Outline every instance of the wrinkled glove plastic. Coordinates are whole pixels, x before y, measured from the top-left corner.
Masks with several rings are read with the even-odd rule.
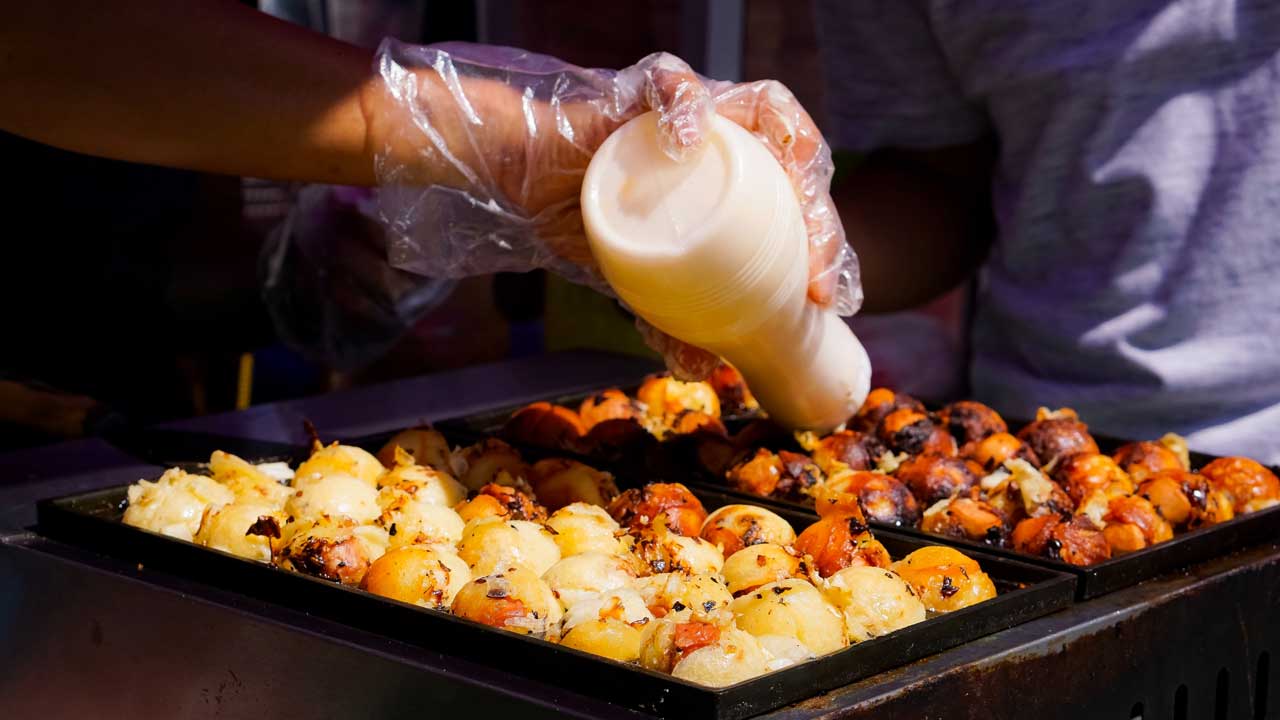
[[[645,111],[658,111],[664,152],[678,161],[698,146],[712,112],[718,112],[752,132],[785,168],[801,203],[809,234],[810,300],[850,316],[860,308],[862,297],[857,260],[846,239],[829,191],[833,167],[829,148],[806,112],[785,86],[773,81],[734,84],[700,79],[682,60],[665,53],[654,54],[621,71],[583,69],[552,58],[507,48],[454,43],[419,47],[387,39],[376,54],[383,95],[365,109],[375,144],[380,214],[389,230],[389,256],[394,266],[434,277],[453,278],[492,272],[545,269],[612,295],[590,255],[579,209],[582,177],[593,153],[615,128]],[[677,377],[705,378],[718,362],[715,357],[637,322],[647,343],[662,354]]]

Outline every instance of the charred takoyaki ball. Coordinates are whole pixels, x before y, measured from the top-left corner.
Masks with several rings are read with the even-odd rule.
[[[1081,452],[1099,453],[1099,449],[1093,437],[1089,434],[1087,425],[1080,421],[1073,410],[1064,409],[1051,413],[1041,410],[1037,420],[1028,425],[1018,432],[1017,437],[1029,446],[1037,459],[1047,468],[1062,457]]]
[[[155,481],[140,481],[128,488],[128,505],[122,520],[129,525],[191,542],[201,525],[206,509],[226,505],[235,501],[236,495],[228,488],[206,476],[194,475],[173,467]]]
[[[1101,529],[1094,524],[1088,517],[1081,515],[1066,519],[1058,515],[1051,514],[1022,520],[1015,528],[1011,538],[1012,546],[1015,550],[1066,562],[1073,565],[1084,566],[1098,563],[1111,558],[1111,548]]]
[[[866,432],[874,431],[888,414],[895,410],[902,408],[908,408],[923,413],[925,409],[923,403],[908,395],[894,392],[886,388],[876,388],[871,390],[861,407],[849,423],[850,429]]]
[[[735,599],[731,606],[737,626],[759,639],[768,636],[779,636],[799,642],[808,651],[807,656],[812,657],[836,651],[848,645],[847,633],[841,612],[812,584],[804,579],[786,579],[762,586]]]
[[[718,396],[710,384],[703,382],[683,382],[664,374],[651,376],[645,380],[637,391],[636,398],[643,408],[654,434],[661,436],[670,429],[674,419],[683,413],[690,411],[718,419],[721,414]]]
[[[799,553],[808,555],[812,558],[815,568],[822,577],[828,577],[846,567],[866,565],[880,567],[888,567],[891,561],[888,552],[881,543],[873,538],[860,514],[845,513],[831,515],[822,518],[805,529],[796,540],[795,548]]]
[[[910,585],[928,610],[934,612],[950,612],[995,597],[996,591],[993,581],[976,562],[953,548],[930,546],[916,550],[892,565],[892,569]]]
[[[563,612],[552,591],[536,572],[517,564],[494,569],[492,573],[478,577],[465,584],[457,593],[451,606],[453,614],[473,621],[512,632],[557,639]]]
[[[1108,511],[1104,517],[1105,526],[1103,532],[1112,550],[1113,556],[1133,552],[1172,538],[1173,532],[1171,526],[1147,499],[1135,495],[1112,499],[1109,504]]]
[[[1178,454],[1162,444],[1155,442],[1144,441],[1126,444],[1117,449],[1113,456],[1115,462],[1138,482],[1148,475],[1164,470],[1187,470]]]
[[[293,473],[286,464],[280,463],[287,472],[278,477],[270,474],[260,466],[252,464],[234,455],[220,451],[214,451],[211,456],[209,465],[212,478],[235,494],[236,502],[270,506],[276,509],[282,508],[290,493],[290,489],[281,479],[292,479]]]
[[[778,456],[782,460],[783,473],[774,492],[776,496],[793,499],[810,498],[825,479],[824,475],[821,470],[808,455],[786,451],[779,451]]]
[[[447,546],[407,546],[391,550],[372,563],[364,577],[364,586],[369,592],[403,602],[430,608],[449,608],[458,592],[471,578],[470,568]]]
[[[424,427],[405,430],[396,434],[378,451],[377,458],[385,467],[391,468],[400,463],[397,450],[407,453],[415,464],[432,468],[441,472],[453,473],[452,453],[448,443],[442,434],[431,428]]]
[[[292,483],[293,487],[302,487],[314,480],[331,475],[344,475],[356,478],[375,488],[386,469],[375,456],[360,448],[335,443],[328,446],[322,446],[316,443],[311,456],[297,468]]]
[[[629,548],[620,525],[601,507],[584,503],[575,503],[559,509],[549,517],[546,523],[553,533],[555,542],[560,550],[562,557],[566,558],[582,553],[595,552],[611,555],[629,555]]]
[[[617,497],[619,492],[611,474],[597,470],[577,461],[559,458],[549,458],[536,462],[531,469],[531,482],[534,494],[542,504],[552,511],[576,502],[583,502],[605,507]]]
[[[458,555],[471,569],[473,575],[477,577],[504,570],[511,566],[520,566],[533,571],[538,578],[562,558],[553,536],[546,526],[535,522],[517,520],[505,521],[494,518],[481,518],[468,523],[457,546]]]
[[[1015,459],[1006,462],[1003,468],[982,479],[980,486],[988,504],[1003,516],[1007,524],[1011,525],[1025,517],[1032,517],[1048,514],[1069,514],[1076,509],[1076,504],[1065,490],[1034,466],[1023,460]]]
[[[960,458],[931,455],[923,455],[908,459],[897,468],[895,476],[909,488],[921,504],[927,506],[955,495],[966,493],[978,483],[980,472],[975,466]]]
[[[707,517],[701,529],[701,537],[716,546],[726,558],[746,547],[762,543],[772,543],[783,546],[791,545],[797,537],[790,524],[777,514],[758,506],[735,504],[718,508]]]
[[[1176,527],[1194,528],[1221,523],[1234,518],[1235,514],[1232,500],[1224,491],[1214,488],[1203,475],[1179,469],[1167,469],[1149,473],[1137,488],[1137,494],[1151,502],[1161,516]]]
[[[727,431],[722,421],[718,418],[699,411],[687,410],[670,417],[670,421],[667,427],[667,432],[672,435],[684,435],[707,434],[722,437],[727,437]]]
[[[461,475],[457,478],[473,492],[490,483],[517,488],[527,492],[531,489],[528,484],[529,468],[517,450],[506,443],[495,438],[488,438],[463,450],[459,455]]]
[[[1097,491],[1102,491],[1110,497],[1131,494],[1134,488],[1133,482],[1127,472],[1112,458],[1096,452],[1081,452],[1061,457],[1053,469],[1052,476],[1076,503],[1081,503],[1091,494]]]
[[[1041,466],[1040,462],[1028,445],[1009,433],[1005,432],[991,435],[981,440],[967,444],[961,451],[961,456],[976,463],[985,472],[992,472],[1009,460],[1022,459],[1037,467]]]
[[[1241,457],[1227,457],[1214,460],[1201,469],[1200,473],[1207,478],[1212,486],[1224,492],[1231,498],[1236,514],[1244,514],[1254,512],[1280,503],[1280,481],[1274,473],[1255,461]]]
[[[1007,424],[995,410],[984,404],[974,401],[957,401],[943,408],[938,414],[938,424],[950,432],[959,444],[978,442],[994,434],[1008,432]]]
[[[524,520],[539,522],[547,520],[547,509],[535,501],[530,494],[515,488],[491,483],[482,487],[474,497],[456,506],[457,513],[463,521],[468,522],[481,518],[491,517],[499,519]]]
[[[865,516],[877,522],[906,527],[914,527],[918,525],[921,516],[918,502],[908,487],[896,478],[877,472],[845,472],[831,476],[815,494],[815,507],[821,516],[842,508],[854,501]]]
[[[650,526],[661,515],[667,515],[667,528],[681,535],[697,537],[707,516],[706,512],[701,503],[685,486],[678,483],[652,483],[640,488],[632,488],[622,493],[609,504],[608,512],[623,527],[630,531],[638,531]]]
[[[904,407],[892,411],[882,419],[876,430],[877,438],[895,453],[906,453],[910,455],[922,455],[953,456],[957,454],[958,447],[954,438],[944,428],[933,422],[926,413],[909,407]]]
[[[1004,516],[995,508],[984,501],[962,496],[956,496],[936,503],[925,510],[920,528],[928,532],[954,537],[964,538],[993,545],[1000,546],[1005,543],[1008,531]]]
[[[372,563],[386,552],[389,538],[385,530],[368,525],[358,525],[347,518],[336,520],[326,518],[314,521],[289,523],[283,531],[288,534],[282,540],[283,546],[274,559],[280,567],[351,586],[359,586]]]
[[[584,399],[579,406],[578,413],[584,426],[589,432],[595,425],[612,420],[633,420],[639,417],[641,413],[635,402],[623,392],[615,388],[611,388]]]
[[[877,461],[887,450],[874,434],[855,431],[846,430],[833,433],[821,439],[811,453],[813,460],[826,474],[834,474],[840,464],[856,471],[872,470],[876,467]]]
[[[502,436],[511,442],[530,446],[555,449],[572,448],[586,434],[587,429],[578,414],[572,410],[545,402],[536,402],[519,410],[510,417],[503,427]]]
[[[764,543],[744,548],[726,558],[722,573],[729,590],[735,597],[767,584],[790,578],[805,578],[809,576],[807,563],[793,551],[782,545],[770,543]]]
[[[650,526],[633,533],[635,540],[632,551],[639,560],[647,566],[647,573],[659,573],[678,572],[686,574],[719,574],[723,566],[724,556],[716,546],[698,536],[691,537],[676,532],[668,526],[669,514],[658,515]]]
[[[709,686],[725,686],[734,684],[768,672],[772,656],[753,635],[729,625],[697,621],[686,622],[664,619],[658,622],[647,638],[641,650],[640,663],[648,669],[671,673],[675,677]]]
[[[823,478],[822,472],[809,456],[785,451],[774,453],[765,449],[759,449],[754,456],[735,466],[727,474],[728,484],[732,487],[751,494],[798,499],[815,493]]]
[[[727,363],[721,363],[707,380],[718,397],[722,413],[728,415],[741,415],[753,413],[759,410],[759,405],[747,386],[745,381],[740,372]]]
[[[826,597],[843,615],[850,642],[861,642],[925,620],[928,612],[912,586],[894,571],[876,567],[862,566],[845,568],[828,578],[825,588]]]

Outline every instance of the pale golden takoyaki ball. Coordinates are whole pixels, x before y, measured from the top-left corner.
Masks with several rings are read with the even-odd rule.
[[[562,558],[550,531],[540,524],[528,521],[510,521],[486,516],[467,523],[458,546],[458,554],[471,567],[473,575],[477,577],[504,570],[509,566],[518,565],[529,570],[539,577],[546,572]]]
[[[262,468],[248,462],[237,456],[220,451],[214,451],[211,456],[209,465],[213,479],[230,489],[236,496],[238,502],[269,505],[277,509],[282,508],[291,491],[288,486]]]
[[[448,443],[442,434],[432,428],[414,428],[399,432],[394,436],[379,450],[377,457],[384,466],[391,468],[398,464],[403,464],[406,459],[411,463],[429,467],[448,473],[453,473],[452,454]]]
[[[190,474],[174,467],[167,471],[156,481],[140,481],[130,486],[127,492],[128,504],[123,520],[126,524],[191,542],[201,523],[206,509],[233,503],[236,495],[228,488],[208,477]]]
[[[707,574],[718,574],[723,567],[724,557],[717,547],[702,538],[680,535],[667,527],[667,517],[664,513],[655,519],[651,527],[637,533],[632,550],[637,557],[648,566],[649,573],[679,572],[692,575]]]
[[[746,547],[762,543],[772,543],[783,546],[792,545],[796,539],[796,534],[790,523],[775,513],[758,506],[739,504],[733,504],[718,508],[707,517],[702,526],[701,537],[717,546],[726,557],[731,555]]]
[[[401,464],[392,468],[379,478],[378,483],[380,488],[395,487],[413,494],[418,501],[440,505],[452,508],[467,499],[467,489],[449,474],[425,466],[410,464]]]
[[[554,639],[558,637],[562,616],[561,606],[549,587],[535,573],[524,567],[512,565],[491,574],[474,578],[459,590],[452,603],[452,612],[463,618],[516,633],[544,636]]]
[[[279,532],[286,522],[285,514],[274,505],[243,500],[239,500],[230,504],[211,509],[206,513],[199,529],[194,538],[195,542],[210,548],[230,553],[244,558],[262,562],[270,562],[272,555],[272,534]],[[251,528],[260,531],[251,533]]]
[[[761,635],[755,637],[771,657],[768,667],[771,671],[780,669],[815,658],[816,654],[809,648],[794,637],[775,635]]]
[[[454,545],[461,540],[466,523],[451,507],[426,500],[420,494],[409,492],[404,483],[383,487],[376,498],[381,511],[377,523],[388,530],[392,547],[419,544],[441,544]]]
[[[319,519],[326,516],[336,519],[346,516],[358,524],[367,524],[378,518],[382,511],[378,504],[378,492],[373,484],[368,483],[352,475],[335,472],[313,478],[300,486],[296,486],[285,505],[285,513],[299,521]]]
[[[760,586],[790,578],[806,578],[806,569],[800,557],[786,547],[770,543],[763,543],[742,549],[727,558],[724,564],[722,573],[730,593],[736,596],[755,589]]]
[[[910,584],[927,609],[934,612],[950,612],[995,597],[996,591],[994,584],[988,575],[982,571],[978,563],[955,549],[941,546],[929,546],[918,549],[892,565],[892,569]]]
[[[638,578],[633,584],[643,597],[646,605],[658,617],[693,619],[718,622],[725,619],[733,598],[721,580],[713,575],[688,575],[681,573],[665,573]]]
[[[735,628],[725,628],[716,643],[695,649],[676,662],[671,672],[674,677],[714,687],[723,687],[747,680],[769,672],[771,657],[755,637],[745,631]]]
[[[895,572],[871,566],[857,566],[843,569],[826,580],[825,595],[842,614],[849,637],[852,642],[861,642],[925,620],[927,612],[925,606],[908,583]]]
[[[359,586],[371,564],[386,552],[389,540],[386,531],[370,525],[356,525],[349,518],[334,519],[326,517],[315,521],[292,522],[286,525],[281,541],[283,546],[276,555],[280,567],[351,586]]]
[[[582,623],[599,619],[614,619],[639,627],[655,619],[646,606],[642,597],[636,590],[630,587],[620,587],[605,592],[580,595],[564,611],[562,627],[564,632],[568,632]]]
[[[392,549],[372,563],[364,578],[364,586],[370,593],[429,608],[449,608],[458,592],[471,578],[470,568],[451,549],[443,546],[426,546],[416,545]]]
[[[632,662],[638,659],[646,636],[647,624],[634,625],[612,618],[604,618],[583,622],[566,631],[560,641],[562,645],[622,662]]]
[[[376,457],[361,448],[334,443],[326,447],[316,448],[308,459],[297,468],[293,482],[294,487],[302,487],[320,477],[336,474],[352,476],[366,483],[372,487],[376,487],[379,479],[386,470]]]
[[[756,636],[771,635],[795,638],[816,655],[822,655],[844,648],[848,643],[843,616],[822,593],[806,579],[787,579],[763,586],[734,600],[731,607],[738,627]]]
[[[546,523],[555,533],[554,540],[564,558],[587,552],[598,552],[614,555],[625,554],[629,552],[627,543],[620,533],[621,528],[605,509],[591,504],[578,502],[563,507],[551,514]]]
[[[585,597],[633,586],[636,576],[634,562],[626,557],[596,552],[587,552],[563,558],[554,564],[542,577],[556,594],[566,609]]]

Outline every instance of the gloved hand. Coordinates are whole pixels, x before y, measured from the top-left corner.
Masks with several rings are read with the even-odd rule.
[[[664,151],[677,161],[698,145],[712,112],[721,113],[757,136],[786,169],[803,207],[810,237],[810,300],[851,316],[862,303],[857,261],[846,240],[829,193],[832,164],[829,150],[807,113],[783,85],[770,81],[734,84],[703,80],[677,57],[656,53],[621,71],[582,69],[551,58],[513,49],[453,43],[418,47],[387,39],[378,50],[377,65],[381,80],[362,99],[378,174],[380,212],[390,231],[389,256],[396,266],[438,278],[544,268],[611,294],[590,255],[578,207],[582,177],[593,153],[615,128],[650,109],[659,112]],[[707,376],[719,359],[638,322],[647,344],[662,353],[673,373],[688,380]]]

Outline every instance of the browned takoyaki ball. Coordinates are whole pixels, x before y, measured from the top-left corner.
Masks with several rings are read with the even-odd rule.
[[[786,451],[781,451],[777,454],[782,461],[784,472],[774,492],[776,496],[797,499],[808,496],[822,483],[825,477],[821,470],[808,455]]]
[[[600,423],[612,420],[626,420],[638,418],[640,413],[633,400],[620,390],[613,387],[588,397],[581,402],[578,410],[578,414],[586,431],[590,431],[595,426]]]
[[[1133,490],[1133,484],[1129,476],[1111,457],[1095,452],[1081,452],[1062,457],[1053,469],[1052,478],[1065,489],[1068,495],[1078,504],[1094,491],[1108,490],[1108,494],[1130,494]]]
[[[735,504],[721,507],[710,514],[704,523],[700,534],[703,539],[718,547],[726,558],[749,546],[765,543],[770,543],[785,547],[794,544],[796,535],[790,524],[777,514],[759,506]]]
[[[1003,516],[993,507],[984,501],[964,496],[958,496],[928,508],[924,513],[921,528],[927,532],[977,541],[999,546],[1005,543],[1008,530]]]
[[[688,435],[704,433],[723,437],[727,437],[727,431],[722,421],[718,418],[699,411],[687,410],[678,413],[670,418],[669,431],[676,435]]]
[[[611,475],[574,460],[563,458],[548,458],[536,462],[531,469],[531,482],[534,494],[540,502],[552,511],[576,502],[584,502],[602,507],[606,506],[620,493]]]
[[[612,501],[608,508],[610,515],[621,525],[629,530],[639,530],[649,527],[659,515],[665,513],[667,517],[667,527],[672,531],[688,537],[697,537],[707,516],[707,512],[700,501],[684,485],[677,483],[652,483],[640,488],[628,489]]]
[[[458,505],[455,510],[463,520],[467,522],[482,517],[496,517],[506,520],[525,520],[543,523],[548,517],[547,509],[534,501],[531,496],[515,488],[491,483],[483,486],[474,497]]]
[[[1011,544],[1015,550],[1062,561],[1076,566],[1088,566],[1111,558],[1111,547],[1103,533],[1087,516],[1076,516],[1066,519],[1056,513],[1021,520],[1015,528],[1011,537]]]
[[[835,463],[842,463],[850,469],[858,471],[875,469],[877,461],[886,451],[885,447],[874,434],[848,430],[833,433],[821,439],[812,453],[813,460],[822,469],[829,474],[835,471]]]
[[[996,433],[1007,433],[1008,427],[1004,420],[995,410],[984,404],[974,401],[963,400],[952,403],[943,408],[938,414],[938,424],[951,433],[958,443],[963,444],[980,441]]]
[[[1011,459],[1022,459],[1037,467],[1041,466],[1039,460],[1029,446],[1014,436],[1006,432],[993,434],[979,441],[966,444],[961,451],[961,456],[976,463],[986,472],[992,472]]]
[[[471,490],[478,490],[486,484],[493,483],[518,487],[526,487],[529,468],[518,451],[498,438],[487,438],[480,442],[463,449],[460,454],[465,470],[457,479]]]
[[[501,434],[507,440],[520,444],[554,449],[571,447],[585,435],[587,430],[578,414],[571,409],[544,402],[537,402],[517,410],[505,424]]]
[[[728,415],[753,413],[759,409],[759,405],[747,386],[745,380],[737,369],[726,363],[721,363],[707,380],[716,393],[720,403],[722,413]]]
[[[875,388],[868,395],[861,407],[849,423],[849,428],[866,432],[873,431],[890,412],[900,408],[909,408],[922,413],[926,410],[920,401],[906,394],[896,393],[886,388]]]
[[[1089,434],[1087,425],[1080,421],[1073,411],[1063,410],[1031,423],[1018,432],[1017,437],[1029,446],[1041,463],[1048,466],[1061,457],[1082,452],[1098,453],[1099,449],[1093,437]]]
[[[1185,470],[1178,455],[1167,447],[1157,442],[1142,441],[1125,444],[1117,449],[1113,456],[1115,462],[1137,482],[1149,475],[1164,470]]]
[[[1140,496],[1131,496],[1114,498],[1110,501],[1107,513],[1104,517],[1105,527],[1103,532],[1112,550],[1112,555],[1117,555],[1137,551],[1172,538],[1173,532],[1169,522],[1165,520],[1148,500]]]
[[[1150,501],[1160,514],[1174,526],[1192,528],[1216,524],[1232,519],[1235,514],[1232,500],[1224,491],[1214,488],[1203,475],[1180,469],[1161,470],[1148,474],[1137,488],[1137,494]]]
[[[845,507],[851,502],[856,503],[866,517],[881,523],[914,528],[920,521],[920,507],[915,497],[906,485],[894,477],[876,472],[856,471],[842,473],[829,479],[816,494],[815,506],[820,515]]]
[[[726,475],[728,483],[734,489],[751,494],[762,496],[772,496],[786,471],[782,459],[776,454],[762,447],[751,457],[734,466]]]
[[[1212,486],[1225,492],[1231,498],[1236,514],[1242,514],[1253,512],[1280,503],[1280,479],[1270,470],[1253,460],[1241,457],[1226,457],[1214,460],[1201,469],[1200,473],[1207,478]]]
[[[800,553],[809,555],[813,560],[814,566],[822,577],[828,577],[846,567],[865,565],[886,568],[890,566],[891,560],[886,549],[872,537],[861,515],[847,511],[822,518],[805,529],[796,540],[794,547]]]
[[[967,461],[954,457],[943,457],[931,455],[923,455],[908,459],[897,468],[895,475],[899,480],[906,484],[921,504],[926,506],[955,495],[965,493],[978,483],[980,471]]]
[[[944,429],[933,422],[924,412],[908,407],[904,407],[892,411],[882,419],[876,430],[877,436],[891,451],[913,455],[927,454],[945,456],[955,456],[959,450],[954,438]]]
[[[452,473],[451,451],[448,443],[441,433],[429,427],[419,427],[401,431],[391,438],[378,452],[377,458],[386,468],[394,468],[397,464],[396,449],[399,448],[411,455],[415,464],[433,468],[442,472]]]
[[[703,382],[683,382],[675,379],[666,374],[647,377],[636,393],[637,400],[644,405],[647,414],[655,418],[669,418],[687,410],[697,411],[713,417],[719,418],[721,414],[719,399],[710,384]]]

